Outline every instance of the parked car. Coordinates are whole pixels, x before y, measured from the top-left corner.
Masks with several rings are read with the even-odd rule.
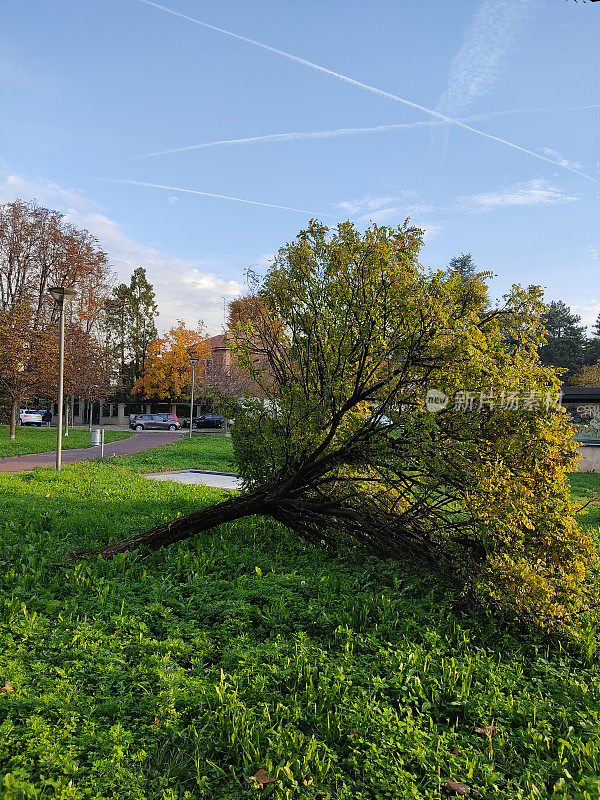
[[[48,409],[44,409],[46,410],[40,410],[40,413],[42,413],[42,421],[47,424],[48,424],[52,421],[53,415],[51,411]]]
[[[37,427],[41,427],[43,420],[43,412],[36,410],[32,410],[22,409],[19,413],[19,425],[36,425]]]
[[[148,430],[165,430],[174,431],[180,429],[181,425],[176,415],[171,413],[163,413],[161,414],[141,414],[130,417],[130,422],[129,427],[137,431]]]
[[[225,423],[225,418],[218,414],[206,414],[199,417],[192,418],[192,429],[205,428],[222,428]],[[187,418],[182,420],[182,427],[189,428],[189,418]]]

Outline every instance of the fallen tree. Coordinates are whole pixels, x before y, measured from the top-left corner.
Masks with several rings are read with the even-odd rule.
[[[396,229],[374,226],[362,235],[348,222],[331,232],[315,220],[293,242],[282,248],[262,283],[254,276],[250,294],[233,328],[233,352],[239,368],[247,372],[266,400],[247,400],[237,407],[233,446],[245,489],[239,496],[159,526],[95,552],[107,557],[137,547],[160,548],[226,522],[255,514],[268,515],[312,542],[340,545],[359,542],[381,557],[403,559],[440,568],[494,606],[548,626],[583,608],[586,572],[596,556],[591,538],[577,527],[565,477],[577,461],[570,426],[556,399],[560,383],[553,369],[542,365],[536,352],[544,337],[541,289],[514,287],[499,308],[489,309],[484,273],[464,281],[444,271],[426,272],[417,261],[423,233],[407,223]]]

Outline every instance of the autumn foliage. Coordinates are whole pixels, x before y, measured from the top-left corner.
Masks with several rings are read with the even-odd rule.
[[[144,375],[134,385],[133,392],[142,392],[148,397],[169,398],[173,400],[188,396],[191,386],[192,368],[189,360],[192,355],[200,358],[196,370],[196,377],[200,385],[204,372],[206,358],[211,354],[207,336],[200,328],[196,330],[188,329],[184,321],[178,321],[177,325],[173,327],[163,336],[156,336],[148,346]]]
[[[55,399],[57,391],[58,353],[58,307],[48,292],[50,286],[70,286],[78,292],[66,309],[65,364],[65,394],[95,399],[109,394],[112,377],[111,353],[102,345],[101,333],[106,300],[112,275],[107,256],[91,233],[73,226],[58,212],[18,200],[0,206],[0,397],[11,406],[11,433],[13,437],[18,404],[38,398]]]

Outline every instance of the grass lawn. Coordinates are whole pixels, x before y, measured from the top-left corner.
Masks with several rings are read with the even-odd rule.
[[[25,426],[18,426],[16,432],[16,439],[11,442],[9,438],[9,425],[0,425],[0,458],[53,451],[56,447],[57,432],[55,428],[40,428]],[[64,450],[91,446],[91,439],[89,430],[70,428],[68,437],[63,435],[62,448]],[[108,443],[128,438],[134,434],[127,432],[105,430],[105,442]]]
[[[144,451],[127,457],[126,464],[138,472],[156,472],[192,468],[221,471],[226,472],[235,471],[232,441],[229,437],[207,434],[195,434],[191,439],[184,437],[179,441],[169,445]]]
[[[580,505],[588,504],[586,508],[581,512],[579,519],[581,526],[589,528],[596,528],[600,527],[600,474],[590,473],[574,473],[570,477],[572,495]]]
[[[600,671],[593,640],[583,652],[516,628],[508,629],[480,611],[465,607],[434,575],[414,576],[400,565],[380,563],[359,550],[336,556],[308,545],[278,525],[260,518],[239,521],[160,552],[124,554],[111,561],[69,562],[67,552],[90,549],[227,496],[224,491],[138,478],[139,470],[229,463],[229,439],[198,438],[108,463],[92,462],[0,478],[0,690],[0,744],[1,799],[33,798],[146,800],[269,798],[337,800],[417,800],[455,796],[444,781],[460,781],[472,787],[471,798],[597,800],[600,790]],[[275,780],[261,791],[247,780],[262,768]],[[575,475],[574,492],[587,489]],[[494,725],[490,736],[475,729]]]

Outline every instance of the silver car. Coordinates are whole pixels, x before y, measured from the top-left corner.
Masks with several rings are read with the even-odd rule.
[[[158,414],[139,414],[130,419],[129,427],[134,430],[138,431],[149,430],[163,430],[176,431],[182,427],[176,415],[171,413],[160,413]]]

